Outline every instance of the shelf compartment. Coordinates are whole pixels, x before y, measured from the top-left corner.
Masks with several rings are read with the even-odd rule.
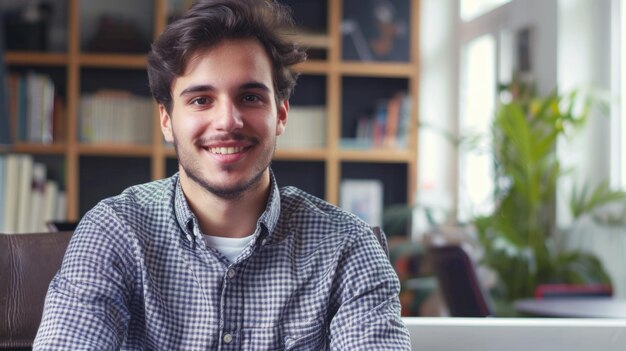
[[[77,0],[79,4],[80,18],[80,44],[81,52],[98,54],[125,53],[147,53],[150,49],[150,43],[153,38],[154,31],[155,0],[136,0],[132,1],[120,0],[97,1],[91,0]]]
[[[325,194],[325,166],[324,162],[310,162],[300,160],[296,161],[273,161],[271,167],[274,172],[279,187],[290,186],[295,186],[311,194],[320,198],[324,198]]]
[[[341,167],[342,180],[349,179],[375,179],[380,180],[383,184],[383,200],[384,206],[399,204],[406,204],[408,200],[407,195],[407,164],[399,164],[391,165],[387,164],[383,165],[377,162],[359,163],[361,162],[342,162]]]
[[[144,157],[110,157],[88,156],[81,156],[79,160],[80,164],[79,170],[80,174],[79,196],[80,218],[89,210],[104,198],[117,195],[130,186],[151,181],[150,168],[150,158]],[[122,156],[131,156],[127,154]]]
[[[55,142],[61,143],[67,140],[66,130],[68,121],[67,100],[67,68],[62,65],[8,65],[7,80],[7,86],[9,93],[9,116],[12,141],[48,145]]]
[[[385,1],[373,0],[343,0],[342,19],[342,60],[380,61],[389,62],[408,62],[410,55],[410,46],[411,40],[415,40],[411,31],[411,0],[389,0]]]

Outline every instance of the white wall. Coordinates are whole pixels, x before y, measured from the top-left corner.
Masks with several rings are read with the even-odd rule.
[[[574,89],[591,87],[606,90],[611,89],[611,0],[558,0],[558,52],[557,77],[560,92],[565,92]],[[610,177],[611,171],[610,159],[611,133],[610,117],[594,111],[587,126],[573,141],[560,140],[557,152],[565,167],[576,168],[573,176],[561,182],[557,197],[559,204],[557,211],[557,218],[559,226],[566,226],[572,221],[566,206],[570,191],[574,182],[580,183],[587,181],[596,184]]]

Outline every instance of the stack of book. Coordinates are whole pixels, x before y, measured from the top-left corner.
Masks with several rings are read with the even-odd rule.
[[[48,144],[62,139],[64,108],[63,99],[56,94],[53,81],[48,75],[29,72],[24,74],[18,73],[9,74],[7,82],[9,95],[8,103],[10,120],[17,133],[16,137],[18,141]]]
[[[382,99],[376,104],[375,113],[372,115],[365,115],[359,118],[356,129],[356,139],[351,139],[345,138],[341,140],[343,148],[388,148],[403,149],[407,147],[408,131],[410,127],[410,119],[411,101],[409,96],[404,92],[398,92],[388,99]]]
[[[32,155],[22,154],[0,155],[0,232],[5,234],[41,232],[46,231],[46,222],[51,221],[66,221],[66,196],[64,191],[59,188],[59,184],[46,178],[47,170],[45,165],[34,161]]]
[[[322,148],[326,146],[326,106],[291,106],[288,113],[287,124],[285,131],[282,135],[278,137],[277,146],[282,149],[295,149],[318,148]]]
[[[107,90],[81,96],[79,121],[80,125],[80,141],[86,143],[121,143],[150,144],[152,139],[152,121],[154,117],[152,99],[148,97],[140,97],[124,91],[111,91]]]

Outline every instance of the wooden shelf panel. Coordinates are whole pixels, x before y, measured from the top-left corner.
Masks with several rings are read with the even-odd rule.
[[[275,160],[288,161],[298,161],[302,160],[307,161],[322,161],[326,160],[328,153],[326,149],[292,149],[288,150],[282,149],[277,149],[274,158]],[[164,152],[167,157],[176,157],[175,151],[173,147],[167,146]]]
[[[79,57],[79,61],[82,66],[89,67],[118,68],[145,68],[147,65],[147,58],[145,55],[119,54],[81,54]]]
[[[130,144],[126,143],[122,144],[114,143],[101,143],[97,144],[80,144],[78,147],[78,151],[80,155],[108,156],[137,157],[150,157],[154,149],[152,145],[146,145]]]
[[[389,163],[405,163],[416,162],[413,160],[414,154],[408,150],[390,149],[373,149],[369,150],[339,150],[339,157],[341,161],[364,162]]]
[[[403,62],[399,63],[386,63],[364,62],[344,62],[339,65],[338,68],[341,73],[352,76],[375,77],[383,77],[387,78],[391,77],[408,78],[414,77],[417,73],[416,67],[412,64]]]
[[[274,159],[278,160],[289,161],[324,161],[329,153],[326,149],[277,149]]]
[[[297,32],[292,35],[296,43],[302,47],[312,49],[329,49],[332,45],[332,40],[327,34],[323,33],[315,33]]]
[[[62,155],[66,152],[67,148],[65,144],[56,143],[56,144],[27,143],[24,142],[18,142],[8,147],[8,150],[11,152],[23,153],[42,154]]]
[[[320,60],[308,60],[303,63],[299,64],[295,66],[295,70],[301,73],[310,74],[327,74],[330,66],[328,62]]]
[[[64,53],[49,53],[37,52],[15,51],[8,51],[5,56],[6,63],[9,65],[26,65],[49,66],[63,66],[68,64],[68,55]]]
[[[173,146],[168,144],[169,145],[164,146],[164,155],[167,157],[171,158],[176,157],[176,153],[174,148]]]

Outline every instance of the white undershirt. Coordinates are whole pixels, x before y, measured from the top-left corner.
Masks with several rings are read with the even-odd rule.
[[[238,257],[253,238],[253,234],[242,238],[236,238],[222,237],[207,235],[203,235],[205,241],[208,246],[214,248],[224,255],[230,262],[234,262],[237,257]]]

